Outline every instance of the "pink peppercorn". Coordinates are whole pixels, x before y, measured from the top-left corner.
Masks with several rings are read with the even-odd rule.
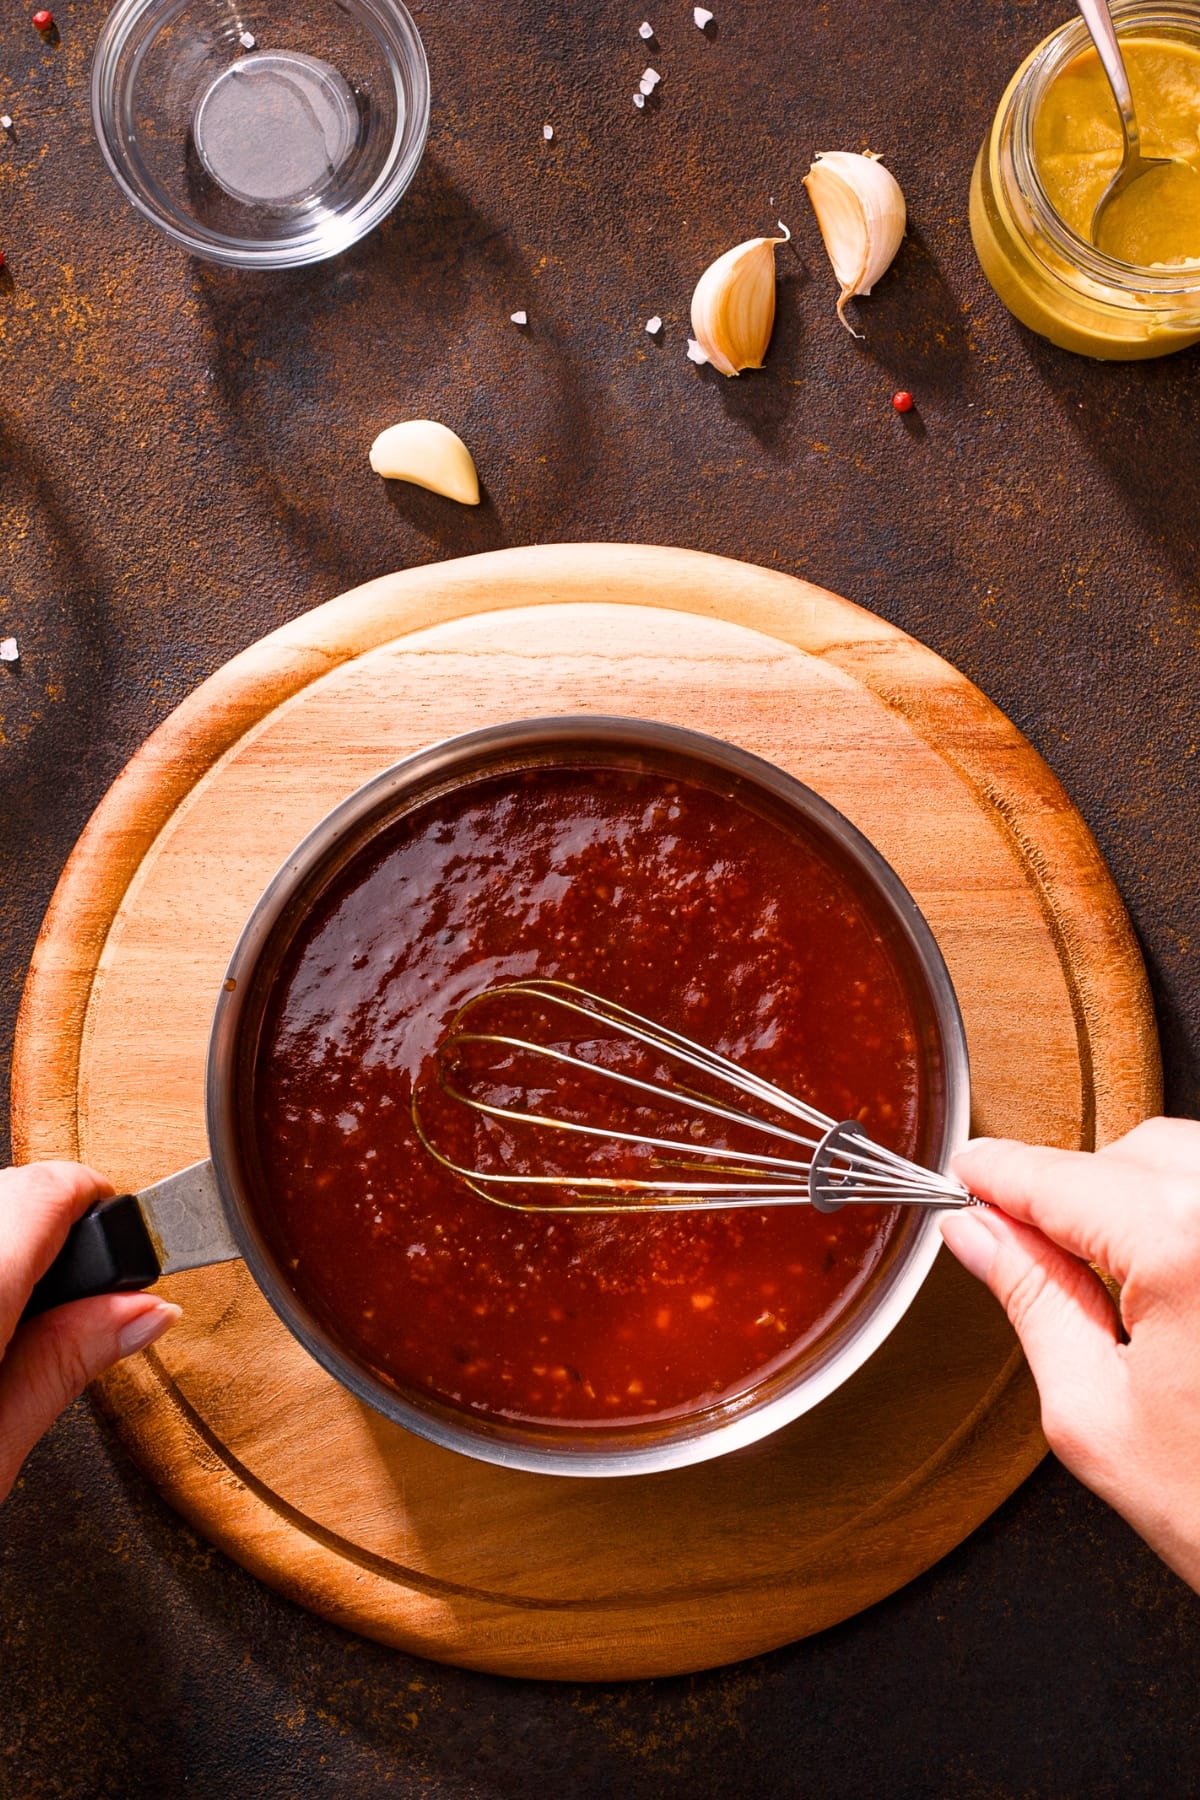
[[[902,414],[910,412],[914,406],[913,396],[907,391],[900,391],[893,395],[892,405],[897,412]]]
[[[52,13],[47,10],[39,10],[32,15],[32,23],[39,32],[46,33],[54,27],[54,19]]]

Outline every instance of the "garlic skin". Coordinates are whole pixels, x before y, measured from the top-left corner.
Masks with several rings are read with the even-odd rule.
[[[901,187],[876,153],[821,152],[804,180],[833,270],[841,286],[836,312],[847,330],[857,337],[862,337],[845,317],[845,304],[852,296],[867,295],[895,258],[906,229],[906,207]]]
[[[480,504],[478,476],[471,455],[462,440],[446,426],[431,420],[411,420],[394,425],[377,436],[370,449],[370,465],[375,472],[385,478],[403,480],[467,505]]]
[[[689,341],[688,356],[694,362],[709,362],[726,376],[735,376],[745,369],[762,367],[774,323],[776,278],[774,246],[786,239],[764,237],[750,240],[729,250],[707,268],[697,284],[691,300],[691,323],[695,341]]]

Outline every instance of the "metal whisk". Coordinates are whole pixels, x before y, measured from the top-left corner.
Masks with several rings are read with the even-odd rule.
[[[523,980],[492,987],[470,998],[456,1013],[436,1055],[436,1081],[441,1093],[483,1118],[586,1140],[591,1161],[585,1173],[525,1172],[504,1166],[508,1142],[498,1145],[499,1169],[469,1165],[433,1142],[419,1084],[413,1091],[412,1114],[419,1140],[433,1157],[488,1200],[524,1212],[606,1213],[724,1209],[809,1204],[829,1214],[848,1202],[957,1208],[979,1203],[952,1177],[922,1167],[872,1141],[858,1120],[837,1121],[711,1049],[567,981]],[[526,1060],[561,1084],[578,1076],[614,1084],[624,1098],[672,1111],[686,1120],[678,1136],[624,1129],[550,1111],[529,1111],[528,1082],[514,1079],[512,1065]],[[473,1015],[499,1001],[534,1003],[544,1019],[560,1010],[609,1034],[598,1041],[573,1039],[570,1048],[502,1031],[468,1028]],[[577,1054],[587,1042],[597,1053],[634,1044],[702,1079],[702,1088],[647,1077]],[[779,1143],[778,1151],[739,1151],[697,1140],[707,1121]],[[601,1146],[629,1145],[637,1154],[637,1171],[595,1172]],[[493,1062],[471,1092],[471,1060],[483,1048]],[[759,1104],[775,1117],[760,1117],[721,1093]],[[534,1199],[516,1197],[533,1189]]]

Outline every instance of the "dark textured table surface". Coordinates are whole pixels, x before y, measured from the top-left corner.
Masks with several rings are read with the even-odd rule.
[[[76,835],[129,754],[185,693],[251,639],[342,589],[392,568],[514,543],[611,538],[700,547],[798,572],[880,611],[953,660],[1029,733],[1092,825],[1134,917],[1155,986],[1172,1109],[1195,1113],[1200,1095],[1200,906],[1195,878],[1200,366],[1195,352],[1145,365],[1091,365],[1038,342],[1008,319],[977,271],[965,223],[970,164],[1007,75],[1068,6],[1031,0],[869,7],[864,0],[713,0],[716,24],[702,37],[686,0],[599,0],[587,7],[426,3],[418,10],[435,92],[429,149],[414,187],[385,229],[319,270],[260,279],[190,262],[131,213],[104,171],[89,126],[86,77],[102,6],[83,0],[60,13],[61,42],[46,45],[14,8],[0,32],[0,106],[16,129],[0,146],[0,236],[8,261],[0,303],[0,634],[18,637],[21,663],[0,668],[0,1056],[4,1061],[36,927]],[[834,1632],[731,1670],[623,1687],[537,1686],[439,1668],[361,1642],[291,1608],[191,1535],[115,1448],[82,1401],[40,1446],[0,1518],[0,1792],[6,1795],[415,1796],[960,1796],[964,1800],[1195,1794],[1200,1731],[1200,1605],[1105,1508],[1050,1462],[975,1536],[918,1583]],[[799,180],[817,149],[869,147],[885,152],[907,191],[911,229],[893,271],[857,310],[867,341],[855,344],[833,318],[834,287]],[[783,218],[793,226],[768,369],[731,383],[684,361],[688,297],[707,260]],[[487,496],[477,512],[371,476],[365,451],[378,429],[405,415],[442,418],[473,447]],[[647,61],[664,74],[657,103],[636,114],[630,96]],[[917,397],[907,421],[889,405],[897,386]]]

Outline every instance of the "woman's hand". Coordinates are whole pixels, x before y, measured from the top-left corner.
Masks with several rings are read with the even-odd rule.
[[[949,1213],[942,1221],[943,1238],[967,1269],[984,1280],[1006,1309],[1024,1348],[1040,1393],[1045,1437],[1062,1462],[1120,1513],[1185,1580],[1200,1591],[1200,1123],[1166,1118],[1148,1121],[1096,1154],[1068,1152],[997,1140],[979,1139],[954,1160],[955,1174],[990,1207]],[[1114,1303],[1086,1262],[1103,1267],[1121,1286],[1119,1321]]]
[[[0,1170],[0,1501],[7,1495],[29,1450],[59,1414],[81,1392],[85,1384],[121,1358],[154,1342],[180,1315],[180,1308],[143,1293],[106,1296],[72,1302],[21,1325],[19,1320],[33,1288],[63,1244],[70,1226],[93,1202],[111,1196],[113,1188],[91,1169],[70,1162],[50,1162]]]

